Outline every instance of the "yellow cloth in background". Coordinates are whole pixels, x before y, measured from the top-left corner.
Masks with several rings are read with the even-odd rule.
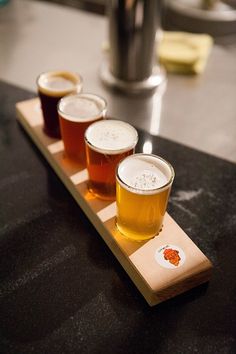
[[[164,31],[163,36],[158,45],[157,50],[157,54],[159,62],[165,67],[168,72],[180,73],[185,74],[198,74],[203,72],[205,68],[209,54],[211,50],[213,43],[212,37],[206,34],[195,34],[183,32],[172,32]]]

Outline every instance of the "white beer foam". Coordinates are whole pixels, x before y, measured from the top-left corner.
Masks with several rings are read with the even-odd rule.
[[[130,156],[121,162],[118,168],[118,175],[120,179],[124,184],[123,186],[127,189],[142,194],[150,194],[155,193],[157,189],[165,188],[172,180],[174,172],[169,164],[164,160],[155,155],[143,154],[137,154]]]
[[[44,88],[53,91],[65,91],[73,89],[75,85],[72,81],[63,77],[57,76],[53,76],[55,77],[49,77],[41,78],[39,81],[39,85]]]
[[[108,119],[106,120],[98,121],[89,126],[85,134],[86,139],[90,147],[95,150],[105,154],[116,154],[124,152],[129,150],[133,148],[136,144],[138,139],[138,135],[136,129],[129,124],[122,121],[116,120]]]
[[[54,71],[52,72],[44,73],[39,76],[37,83],[40,91],[45,94],[51,96],[63,96],[73,91],[78,92],[80,92],[82,87],[82,78],[77,74],[72,72],[62,71]]]
[[[76,122],[87,122],[103,116],[103,112],[106,107],[106,103],[103,99],[93,95],[87,94],[79,94],[77,95],[71,95],[64,98],[60,100],[59,107],[59,112],[62,117],[71,121]]]

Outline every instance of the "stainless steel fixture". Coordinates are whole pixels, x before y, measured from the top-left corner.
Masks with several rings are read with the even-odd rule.
[[[108,4],[109,34],[109,52],[108,61],[104,63],[101,69],[101,77],[104,83],[110,86],[129,93],[137,93],[151,91],[160,85],[164,80],[165,76],[164,71],[155,65],[155,51],[156,35],[159,25],[161,6],[161,2],[156,0],[110,0]]]

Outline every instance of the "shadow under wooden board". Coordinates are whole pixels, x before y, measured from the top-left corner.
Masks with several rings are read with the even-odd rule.
[[[129,241],[120,234],[115,225],[116,207],[115,202],[102,201],[96,198],[89,193],[87,189],[87,182],[88,176],[86,170],[73,163],[64,156],[63,141],[50,138],[44,134],[42,127],[43,123],[39,100],[38,97],[30,100],[17,103],[16,107],[18,119],[21,124],[62,181],[73,197],[83,210],[96,229],[137,287],[151,307],[152,306],[177,295],[209,280],[212,268],[212,264],[207,258],[172,218],[166,212],[163,228],[159,235],[150,240],[143,242],[139,242]]]

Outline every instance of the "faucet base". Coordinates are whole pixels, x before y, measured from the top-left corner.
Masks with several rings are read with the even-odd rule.
[[[100,71],[100,77],[104,85],[112,89],[132,95],[140,95],[151,94],[155,92],[158,87],[162,85],[166,80],[166,73],[163,67],[157,66],[153,67],[152,75],[144,80],[140,81],[125,81],[117,78],[110,72],[108,62],[104,61],[101,66]]]

